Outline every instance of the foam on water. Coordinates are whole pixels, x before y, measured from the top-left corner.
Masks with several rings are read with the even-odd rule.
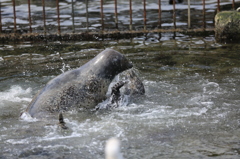
[[[29,113],[25,112],[23,112],[20,117],[21,120],[29,122],[33,122],[40,121],[38,119],[31,117]]]
[[[125,143],[132,139],[135,133],[134,141],[133,139],[130,144],[134,144],[139,140],[148,141],[148,138],[156,138],[156,132],[165,133],[163,132],[174,127],[181,127],[188,127],[196,122],[195,118],[199,119],[198,124],[205,125],[211,123],[219,123],[217,119],[207,122],[201,118],[203,116],[207,116],[208,111],[211,111],[212,107],[209,107],[215,104],[211,99],[217,97],[223,90],[219,83],[213,82],[203,79],[199,76],[194,76],[195,80],[194,83],[199,85],[193,90],[190,85],[188,89],[192,89],[192,92],[184,93],[177,93],[181,88],[185,86],[184,84],[177,87],[175,83],[170,81],[156,81],[144,80],[144,84],[146,88],[146,99],[142,104],[133,103],[114,109],[110,111],[98,112],[91,114],[87,117],[81,120],[77,119],[78,112],[64,113],[66,123],[69,128],[67,131],[63,131],[55,124],[49,125],[45,125],[41,136],[34,135],[30,137],[17,139],[13,138],[5,140],[6,143],[14,145],[24,145],[29,148],[24,148],[22,153],[29,156],[31,151],[35,152],[39,149],[47,152],[63,150],[75,153],[85,153],[96,157],[96,153],[103,152],[105,140],[112,136],[118,137],[124,141],[124,147],[129,146]],[[24,88],[23,90],[20,86],[11,88],[8,92],[15,92],[12,90],[18,90],[18,95],[23,95]],[[168,142],[163,140],[156,147],[170,147]],[[25,114],[24,120],[22,122],[32,123],[31,118]],[[175,98],[175,103],[181,103],[181,106],[173,105],[168,102],[174,98]],[[226,117],[226,113],[224,114],[217,114],[218,118]],[[176,135],[176,131],[170,133],[170,134]],[[34,124],[39,124],[36,120]],[[30,93],[31,89],[26,92]],[[168,98],[170,93],[171,99]],[[132,155],[130,150],[127,151]],[[155,144],[153,140],[151,144]],[[31,144],[31,148],[27,146]],[[157,137],[162,139],[164,137]],[[119,76],[115,79],[118,80]]]
[[[119,138],[122,142],[123,153],[125,158],[207,158],[215,156],[221,158],[239,158],[239,92],[239,69],[238,64],[227,71],[220,68],[222,63],[205,65],[205,60],[201,63],[184,61],[183,65],[177,63],[173,65],[164,65],[153,60],[147,64],[145,60],[138,62],[139,59],[148,57],[151,60],[155,58],[150,51],[141,50],[141,49],[144,45],[141,39],[135,39],[142,43],[136,46],[140,51],[132,51],[132,46],[119,46],[123,52],[133,52],[128,54],[128,57],[135,59],[134,63],[138,65],[141,70],[142,77],[146,92],[145,96],[133,102],[125,101],[119,105],[120,107],[108,110],[90,111],[82,110],[78,111],[64,112],[63,114],[66,125],[69,129],[63,131],[58,125],[58,119],[47,119],[37,120],[33,119],[24,112],[19,120],[19,114],[30,102],[33,94],[52,78],[57,74],[52,74],[31,78],[30,76],[18,78],[10,79],[9,85],[16,83],[12,87],[8,87],[3,84],[0,94],[0,106],[1,110],[0,115],[1,120],[0,125],[0,141],[1,149],[0,158],[60,158],[64,156],[70,158],[103,158],[105,141],[114,136]],[[212,52],[215,54],[214,49],[207,53],[200,49],[196,50],[186,51],[179,49],[177,54],[172,57],[174,59],[188,58],[189,55],[199,60],[203,57],[210,56]],[[51,59],[56,56],[59,61],[58,74],[60,69],[64,72],[73,67],[78,67],[79,63],[75,65],[71,65],[62,53],[57,53],[48,58],[50,67]],[[118,75],[110,86],[107,94],[110,95],[112,86],[121,79]],[[154,70],[148,69],[146,65],[150,66],[154,65]],[[79,52],[75,53],[81,54],[89,51]],[[167,48],[164,52],[171,53]],[[161,53],[155,51],[153,55]],[[228,59],[233,63],[237,61],[231,61],[232,57]],[[194,44],[201,45],[201,38],[199,43]],[[37,53],[35,57],[41,57]],[[80,60],[78,55],[76,61]],[[213,57],[209,57],[208,62]],[[178,45],[182,45],[181,41]],[[226,58],[231,55],[229,53]],[[63,58],[59,58],[60,54]],[[214,63],[218,61],[214,59]],[[228,68],[232,66],[227,65]]]
[[[13,102],[24,102],[22,101],[30,102],[31,100],[32,99],[28,97],[32,90],[31,88],[24,89],[20,86],[16,85],[12,85],[10,89],[2,92],[0,92],[0,107],[3,103],[4,102],[8,102],[6,101]]]

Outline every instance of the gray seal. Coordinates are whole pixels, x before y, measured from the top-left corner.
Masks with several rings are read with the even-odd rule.
[[[85,108],[90,109],[95,108],[96,105],[106,99],[106,93],[111,82],[115,76],[124,71],[128,69],[132,68],[132,64],[127,60],[125,56],[118,52],[112,49],[106,49],[100,53],[95,57],[91,60],[79,68],[72,70],[66,72],[56,77],[47,83],[45,87],[35,96],[26,110],[32,117],[38,118],[42,118],[48,115],[61,112],[70,110],[74,108]]]

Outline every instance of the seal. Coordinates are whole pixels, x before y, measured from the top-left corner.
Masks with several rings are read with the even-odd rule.
[[[95,108],[96,105],[106,99],[106,93],[111,82],[115,76],[124,71],[133,67],[133,65],[127,60],[125,56],[118,52],[112,49],[106,49],[100,53],[95,57],[91,60],[79,68],[72,70],[66,72],[56,77],[47,83],[45,87],[35,96],[26,110],[32,117],[38,118],[42,118],[52,114],[59,113],[59,112],[71,110],[75,108],[83,108],[90,109]]]

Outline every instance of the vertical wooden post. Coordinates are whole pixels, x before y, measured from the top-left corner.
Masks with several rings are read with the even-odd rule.
[[[102,31],[104,31],[104,19],[103,6],[103,0],[100,0],[101,4],[101,19],[102,27]]]
[[[132,0],[129,0],[129,8],[130,22],[129,29],[131,32],[132,28]]]
[[[31,4],[30,0],[28,0],[28,12],[29,26],[29,32],[32,33],[32,27],[31,14]]]
[[[206,27],[206,23],[205,20],[206,22],[205,13],[206,13],[205,6],[205,0],[203,0],[203,26],[204,30]]]
[[[89,21],[88,8],[88,0],[85,0],[86,8],[86,22],[87,32],[89,29]]]
[[[118,28],[118,19],[117,6],[117,0],[115,0],[115,24],[117,30]]]
[[[44,27],[43,25],[44,29],[44,34],[46,37],[46,21],[45,8],[45,0],[42,0],[43,13],[43,17]]]
[[[176,29],[176,13],[175,0],[173,0],[173,19],[174,29]]]
[[[71,11],[72,21],[72,32],[75,33],[75,19],[74,8],[74,4],[73,0],[71,0],[71,5],[72,13]]]
[[[220,12],[220,0],[217,0],[217,12]]]
[[[234,11],[235,9],[235,0],[232,0],[232,7]]]
[[[190,0],[188,0],[188,27],[190,30],[191,26],[191,11],[190,4],[191,6],[190,1]]]
[[[59,4],[59,0],[56,0],[57,11],[57,15],[58,29],[58,33],[60,36],[61,32],[60,21],[60,15]]]
[[[146,0],[143,0],[143,4],[144,12],[144,30],[146,30],[146,20],[147,22],[146,13]]]
[[[161,6],[161,0],[159,0],[158,3],[159,3],[158,16],[158,28],[161,28],[161,22],[162,24],[161,19],[161,11],[162,13]]]
[[[14,20],[14,32],[15,34],[17,30],[16,27],[16,13],[15,4],[15,0],[12,0],[13,9],[13,13],[14,17],[13,16]]]

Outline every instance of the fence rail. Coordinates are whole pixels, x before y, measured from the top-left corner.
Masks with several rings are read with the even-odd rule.
[[[95,39],[99,37],[113,37],[133,35],[138,34],[152,32],[156,32],[160,33],[165,32],[187,32],[214,31],[214,26],[213,19],[215,14],[228,5],[228,9],[235,9],[240,3],[233,0],[221,2],[218,0],[214,3],[206,0],[196,1],[185,0],[182,4],[178,4],[173,0],[152,0],[148,1],[144,0],[125,0],[119,1],[115,0],[109,1],[105,0],[86,0],[78,1],[70,0],[66,1],[60,0],[40,0],[42,1],[24,0],[20,1],[14,0],[5,0],[0,2],[0,34],[1,40],[5,39],[14,39],[27,40],[46,37],[54,39],[60,37],[63,39],[77,39],[79,38],[84,39],[86,38]]]

